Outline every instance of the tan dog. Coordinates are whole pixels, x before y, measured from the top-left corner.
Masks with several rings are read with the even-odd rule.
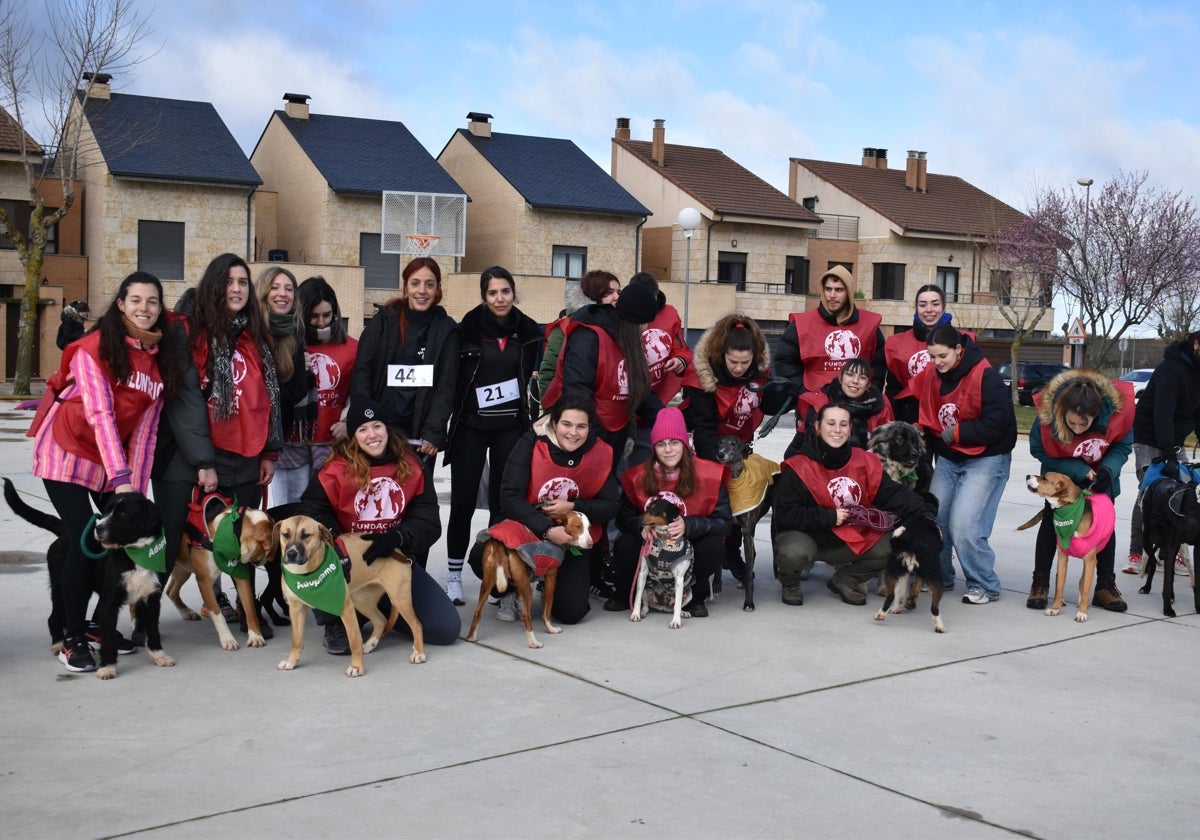
[[[1113,536],[1113,526],[1102,524],[1105,517],[1097,523],[1092,505],[1106,505],[1109,512],[1113,505],[1106,495],[1099,494],[1085,500],[1075,532],[1068,549],[1064,550],[1056,540],[1057,550],[1056,587],[1054,600],[1044,613],[1048,616],[1056,616],[1064,605],[1068,554],[1081,557],[1085,565],[1080,580],[1079,603],[1075,621],[1086,622],[1093,592],[1097,562],[1097,551],[1105,546]],[[1026,483],[1029,490],[1045,499],[1055,510],[1071,505],[1079,499],[1082,491],[1069,476],[1050,471],[1044,476],[1028,475]],[[1041,521],[1044,509],[1017,529],[1024,530]],[[1108,533],[1092,534],[1094,523]]]
[[[409,661],[416,664],[426,662],[422,627],[413,609],[411,593],[411,561],[398,553],[368,565],[361,557],[370,543],[358,535],[346,535],[340,538],[350,561],[350,575],[341,614],[351,651],[351,663],[345,674],[352,677],[364,675],[363,655],[375,649],[383,635],[392,630],[399,616],[403,616],[413,635],[413,645]],[[294,516],[274,525],[274,542],[278,545],[285,571],[294,574],[310,574],[316,572],[325,560],[327,546],[333,543],[331,531],[308,516]],[[290,655],[278,664],[278,670],[292,670],[297,666],[303,646],[303,636],[309,604],[298,596],[285,574],[283,585],[291,622],[292,644]],[[372,634],[364,645],[356,612],[360,612],[372,623]],[[379,608],[379,600],[386,593],[392,605],[391,615],[385,618]],[[340,566],[334,573],[342,574]]]
[[[204,611],[212,620],[222,648],[233,652],[239,648],[216,601],[213,584],[219,573],[211,550],[194,544],[185,535],[164,593],[177,608],[184,620],[195,621],[202,617],[181,601],[180,590],[193,573],[204,604]],[[265,562],[271,554],[273,544],[272,535],[273,520],[263,511],[256,509],[243,509],[239,538],[241,563],[257,566]],[[266,644],[262,633],[251,579],[233,579],[247,625],[247,646],[262,647]],[[235,512],[234,508],[227,507],[220,510],[208,523],[209,534],[215,534],[225,518]]]
[[[484,546],[482,558],[483,575],[479,597],[466,640],[472,642],[477,641],[477,630],[484,605],[493,588],[502,594],[508,591],[510,582],[515,586],[518,594],[529,648],[540,649],[543,644],[536,640],[532,628],[531,606],[532,600],[531,569],[520,556],[498,539],[491,537]],[[564,514],[550,517],[555,523],[564,527],[571,536],[570,545],[583,549],[591,548],[590,523],[586,514],[573,510]],[[563,629],[552,624],[551,618],[558,568],[554,567],[547,570],[544,576],[543,607],[542,621],[548,634],[559,634]]]

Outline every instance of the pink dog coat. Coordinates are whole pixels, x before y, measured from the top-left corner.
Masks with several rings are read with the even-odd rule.
[[[1090,496],[1092,519],[1091,528],[1086,532],[1073,534],[1066,552],[1071,557],[1082,558],[1091,551],[1101,551],[1113,537],[1115,526],[1115,510],[1112,500],[1105,493],[1096,493]]]

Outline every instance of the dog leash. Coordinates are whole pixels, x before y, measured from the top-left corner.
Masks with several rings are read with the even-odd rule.
[[[895,527],[896,521],[895,515],[885,510],[850,504],[843,507],[849,514],[847,522],[854,524],[859,524],[878,531],[890,531]]]
[[[99,518],[99,514],[94,513],[86,524],[80,536],[80,547],[84,555],[93,560],[99,560],[107,557],[107,550],[101,546],[101,550],[97,553],[90,550],[87,539],[89,533],[94,533],[94,527]]]

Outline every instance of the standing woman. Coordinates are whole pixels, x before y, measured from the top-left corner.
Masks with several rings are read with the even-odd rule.
[[[890,398],[897,419],[916,424],[918,415],[918,402],[911,388],[911,381],[916,374],[925,369],[929,361],[927,342],[929,331],[939,325],[952,323],[952,314],[945,310],[944,292],[938,285],[928,284],[918,289],[915,306],[912,329],[892,335],[885,340],[884,350],[887,372],[886,395]],[[968,332],[962,333],[974,341],[974,335]]]
[[[313,384],[304,362],[305,353],[296,300],[296,280],[291,272],[281,266],[268,266],[254,281],[260,309],[267,320],[281,392],[281,416],[283,443],[270,487],[269,505],[279,505],[298,501],[308,484],[310,465],[309,441],[316,412],[315,392],[310,394]]]
[[[159,417],[165,401],[174,398],[180,386],[179,355],[163,344],[167,323],[161,282],[149,273],[135,272],[123,280],[111,305],[92,330],[66,349],[59,372],[47,383],[46,395],[29,434],[35,438],[33,474],[43,479],[49,498],[62,520],[67,549],[62,582],[67,636],[58,657],[70,672],[94,671],[96,667],[86,637],[86,612],[92,589],[92,562],[82,554],[81,538],[92,514],[92,500],[99,504],[108,493],[147,492],[155,447]]]
[[[932,329],[926,342],[931,364],[914,379],[911,389],[919,402],[919,421],[937,459],[930,490],[939,499],[938,522],[946,541],[941,560],[944,590],[953,590],[954,574],[951,551],[957,554],[968,587],[962,602],[980,605],[999,599],[1001,584],[994,570],[995,554],[988,542],[1008,474],[1018,431],[1009,391],[974,342],[946,323]]]
[[[513,276],[504,267],[494,266],[483,271],[480,280],[481,304],[466,314],[461,321],[462,343],[455,403],[445,460],[451,467],[451,503],[447,534],[448,571],[445,590],[456,605],[465,604],[461,582],[461,573],[468,546],[473,515],[485,461],[490,464],[488,479],[489,527],[500,519],[500,487],[507,456],[532,423],[525,397],[542,341],[542,328],[517,308]]]
[[[728,469],[723,465],[695,457],[688,444],[688,434],[683,416],[679,409],[671,407],[660,411],[651,432],[652,455],[649,460],[632,467],[620,477],[623,493],[617,519],[621,532],[614,551],[616,570],[616,593],[603,604],[606,611],[631,610],[632,591],[641,552],[647,537],[640,520],[647,505],[656,498],[666,498],[681,507],[682,516],[668,527],[668,536],[674,539],[686,537],[694,551],[694,578],[691,601],[682,607],[693,618],[707,617],[708,612],[704,602],[711,594],[711,577],[720,572],[724,557],[724,542],[734,521],[725,485]]]
[[[347,335],[335,291],[323,277],[315,276],[304,280],[299,287],[299,303],[301,322],[305,330],[305,362],[315,381],[317,408],[315,425],[310,439],[311,447],[310,463],[312,475],[319,471],[329,456],[335,442],[346,436],[346,423],[341,419],[349,400],[352,373],[356,364],[358,341]]]
[[[556,321],[548,325],[546,330],[547,342],[539,369],[539,394],[545,394],[555,376],[558,358],[564,341],[564,328],[574,311],[580,307],[572,306],[571,292],[568,288],[568,304],[570,308]],[[614,305],[621,288],[619,280],[609,272],[599,271],[589,271],[581,278],[579,290],[585,298],[593,303],[610,306]]]

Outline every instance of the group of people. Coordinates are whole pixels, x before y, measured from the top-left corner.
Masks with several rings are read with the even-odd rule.
[[[553,616],[564,624],[582,621],[596,595],[608,610],[626,610],[645,538],[640,513],[653,498],[667,497],[684,512],[672,529],[693,544],[697,577],[686,612],[704,618],[710,578],[726,566],[737,576],[740,538],[727,494],[728,469],[718,461],[721,437],[733,436],[747,453],[764,418],[795,409],[798,426],[775,493],[776,571],[785,604],[803,604],[802,582],[817,559],[836,566],[828,587],[848,604],[865,604],[867,582],[884,570],[891,529],[911,516],[935,516],[944,533],[943,585],[954,589],[956,554],[970,605],[995,601],[1001,592],[988,540],[1018,435],[1008,391],[970,335],[954,328],[940,287],[919,289],[912,329],[884,339],[879,316],[856,306],[852,273],[838,265],[822,276],[820,305],[790,318],[774,361],[760,325],[739,312],[723,316],[690,349],[678,316],[650,274],[638,273],[625,286],[609,271],[590,271],[580,280],[581,304],[544,327],[520,311],[512,273],[496,265],[479,276],[481,303],[456,322],[442,306],[442,269],[432,257],[415,257],[403,269],[400,293],[369,318],[358,342],[347,335],[333,288],[319,276],[298,282],[283,266],[270,266],[253,279],[244,259],[225,253],[212,261],[197,285],[168,312],[159,280],[141,271],[128,276],[92,329],[68,345],[34,423],[34,469],[72,537],[63,582],[68,637],[60,658],[72,672],[95,668],[89,648],[90,567],[77,539],[107,494],[150,490],[162,511],[168,545],[179,546],[194,496],[218,491],[240,504],[305,513],[337,532],[370,534],[369,562],[401,554],[413,562],[413,603],[428,642],[448,644],[459,636],[463,564],[479,573],[483,541],[496,535],[524,556],[548,558],[560,568]],[[1119,469],[1131,450],[1133,398],[1100,376],[1069,370],[1047,387],[1030,440],[1034,455],[1095,491],[1117,494]],[[928,489],[889,476],[865,446],[872,430],[897,417],[923,429],[936,461]],[[429,551],[442,536],[442,523],[431,470],[440,452],[452,475],[444,586],[424,571]],[[576,508],[593,522],[593,549],[567,552],[568,533],[551,518]],[[1030,604],[1045,597],[1054,532],[1040,531]],[[1110,549],[1101,561],[1098,604],[1122,610]],[[341,620],[318,612],[330,654],[349,652]],[[516,620],[515,594],[497,598],[500,620]],[[474,510],[486,505],[489,530],[472,536]]]

